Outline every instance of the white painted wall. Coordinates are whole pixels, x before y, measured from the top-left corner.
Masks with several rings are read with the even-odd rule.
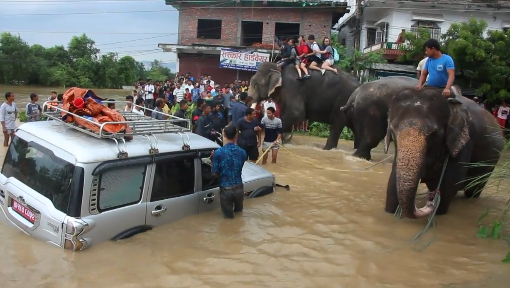
[[[444,33],[448,30],[452,23],[455,23],[467,21],[470,17],[474,17],[478,19],[483,19],[488,22],[488,30],[502,30],[503,26],[510,22],[510,13],[470,12],[440,11],[428,12],[430,11],[421,11],[417,9],[396,10],[384,12],[380,9],[377,13],[365,13],[363,28],[361,35],[361,49],[366,48],[366,40],[367,42],[366,31],[366,27],[375,27],[367,24],[374,23],[382,19],[386,16],[389,24],[388,30],[389,30],[387,42],[393,42],[397,40],[398,36],[402,29],[405,29],[410,32],[411,26],[415,22],[411,20],[413,13],[442,14],[445,21],[437,23],[441,28],[441,33]],[[378,27],[378,31],[381,31],[382,27]]]
[[[350,12],[343,15],[338,21],[338,26],[342,25],[350,16],[355,14],[356,8],[356,0],[347,0],[347,6],[350,7]],[[339,1],[342,2],[344,1]]]

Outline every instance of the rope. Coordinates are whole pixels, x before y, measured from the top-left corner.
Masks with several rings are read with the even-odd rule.
[[[255,163],[256,165],[263,159],[264,155],[268,153],[271,150],[272,146],[276,143],[273,142],[267,149],[259,158]]]
[[[422,195],[428,195],[429,197],[428,201],[431,201],[434,209],[430,216],[428,217],[428,221],[424,229],[417,234],[410,242],[413,242],[420,238],[424,234],[427,232],[431,225],[434,227],[436,226],[435,219],[436,213],[441,199],[440,192],[440,188],[444,175],[447,165],[449,158],[448,156],[443,163],[442,170],[436,191],[417,194],[417,198]],[[402,216],[402,209],[400,205],[399,205],[394,215],[395,217],[400,219]],[[423,249],[419,250],[421,251],[434,241],[434,238],[432,240],[424,244]],[[430,198],[433,196],[432,200]]]
[[[303,162],[311,165],[318,169],[327,170],[329,170],[341,172],[370,172],[366,170],[379,164],[392,157],[394,156],[392,155],[391,155],[382,160],[367,167],[360,169],[345,170],[343,169],[336,169],[320,166],[316,164],[306,160],[298,156],[292,152],[282,145],[280,146],[287,152],[297,159]]]

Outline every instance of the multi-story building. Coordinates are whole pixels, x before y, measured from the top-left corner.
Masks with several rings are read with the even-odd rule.
[[[212,75],[216,83],[230,82],[236,79],[248,80],[255,72],[260,63],[274,58],[278,53],[278,46],[275,42],[275,37],[296,37],[300,35],[314,34],[319,43],[324,36],[330,36],[331,29],[348,10],[346,1],[294,0],[208,0],[195,1],[179,0],[166,0],[167,5],[171,5],[179,11],[179,32],[177,44],[158,44],[164,51],[177,53],[177,69],[182,73],[190,72],[194,75],[200,75],[207,74]]]
[[[404,30],[408,32],[417,32],[419,27],[429,29],[431,37],[439,39],[441,35],[447,31],[452,23],[467,21],[471,17],[486,20],[490,30],[505,30],[510,28],[510,0],[503,0],[386,0],[366,0],[361,2],[361,17],[360,50],[364,53],[378,51],[382,52],[384,57],[391,63],[402,53],[399,46],[396,42],[400,33]],[[351,11],[343,16],[335,27],[339,32],[339,42],[347,47],[347,50],[353,51],[355,30],[356,0],[347,0]]]

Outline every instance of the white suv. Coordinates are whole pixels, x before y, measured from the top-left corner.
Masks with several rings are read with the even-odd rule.
[[[57,108],[51,112],[45,112],[49,121],[32,122],[20,125],[8,149],[0,176],[0,218],[12,224],[27,234],[58,246],[75,251],[82,250],[103,241],[123,239],[190,215],[209,211],[219,207],[219,192],[218,179],[212,176],[210,154],[219,147],[216,143],[192,133],[186,128],[176,125],[174,121],[190,121],[182,119],[157,120],[131,113],[122,112],[132,130],[133,140],[126,142],[123,135],[104,133],[104,123],[99,133],[60,120],[61,109]],[[245,192],[251,198],[273,193],[276,178],[262,167],[246,162],[242,174]]]

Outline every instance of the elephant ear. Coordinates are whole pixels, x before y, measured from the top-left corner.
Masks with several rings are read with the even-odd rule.
[[[451,155],[454,157],[456,157],[462,148],[467,144],[470,139],[469,128],[469,124],[471,120],[471,117],[468,111],[464,105],[456,104],[450,104],[451,113],[448,125],[446,131],[446,143]]]
[[[275,91],[278,87],[281,87],[282,83],[281,73],[279,71],[275,70],[271,70],[268,77],[268,93],[267,97],[270,97]]]

